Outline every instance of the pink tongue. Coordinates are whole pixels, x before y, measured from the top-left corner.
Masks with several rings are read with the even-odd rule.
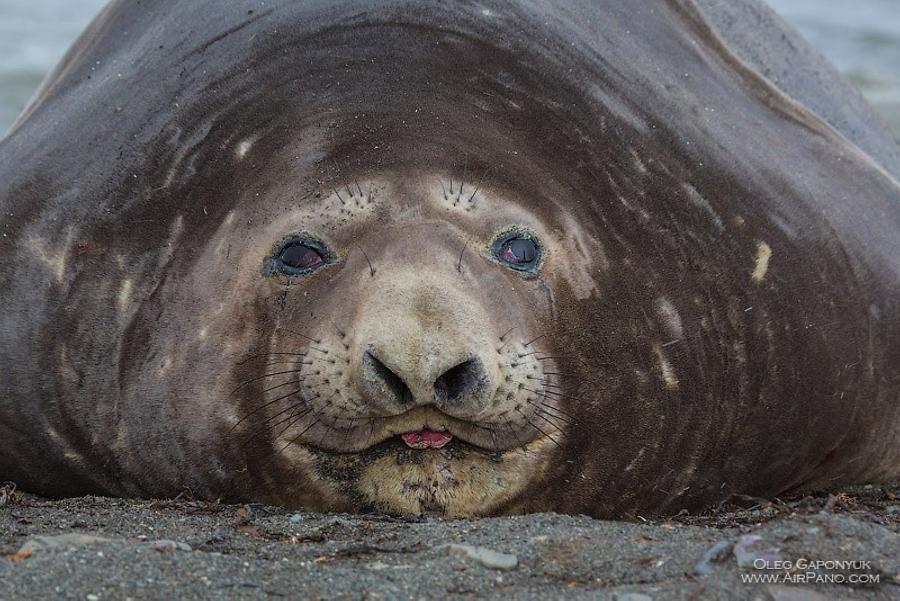
[[[431,448],[436,449],[440,449],[452,440],[452,435],[448,432],[438,432],[426,429],[421,431],[404,433],[401,436],[404,441],[410,448],[417,449],[426,449]]]

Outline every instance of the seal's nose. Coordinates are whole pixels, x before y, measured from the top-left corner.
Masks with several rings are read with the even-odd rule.
[[[377,351],[371,349],[364,352],[362,360],[362,386],[369,397],[381,401],[376,404],[402,411],[414,406],[434,404],[440,409],[451,410],[468,404],[481,405],[477,401],[486,391],[490,379],[480,359],[476,357],[465,359],[432,380],[426,375],[430,370],[427,361],[381,360]]]
[[[366,351],[362,359],[363,369],[363,383],[365,388],[383,397],[394,404],[405,405],[412,401],[413,395],[403,378],[389,368],[370,351]]]
[[[434,393],[437,401],[451,404],[468,395],[474,395],[480,388],[484,386],[488,377],[480,360],[476,358],[471,358],[457,365],[439,376],[434,383]]]

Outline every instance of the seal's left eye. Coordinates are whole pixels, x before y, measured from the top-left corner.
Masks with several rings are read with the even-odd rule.
[[[533,272],[540,258],[541,249],[537,241],[528,236],[515,234],[498,240],[494,246],[494,256],[502,263],[514,269]]]
[[[280,261],[287,266],[297,269],[309,270],[317,267],[324,262],[324,258],[317,250],[301,244],[297,244],[283,249],[279,256]]]
[[[279,271],[288,275],[304,275],[328,263],[328,251],[319,243],[314,240],[291,240],[284,244],[275,256],[274,267]]]

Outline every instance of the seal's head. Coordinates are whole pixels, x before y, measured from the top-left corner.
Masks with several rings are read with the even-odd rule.
[[[557,368],[559,354],[546,327],[554,321],[548,283],[564,277],[556,263],[572,257],[571,246],[555,227],[502,190],[438,174],[394,174],[344,183],[249,228],[247,214],[230,216],[192,268],[198,281],[208,274],[232,274],[193,288],[205,297],[196,319],[203,335],[183,347],[210,361],[207,339],[229,341],[215,367],[189,379],[202,390],[214,391],[229,437],[248,450],[248,469],[279,480],[275,501],[292,504],[315,488],[326,507],[359,507],[402,512],[436,511],[453,515],[491,512],[519,494],[542,470],[559,443],[569,419],[560,404],[565,376]],[[232,240],[248,240],[238,253],[223,251]],[[233,302],[234,298],[255,299],[249,303]],[[190,370],[190,360],[176,363]]]

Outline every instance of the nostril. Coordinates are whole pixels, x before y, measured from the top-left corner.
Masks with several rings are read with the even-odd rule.
[[[404,381],[386,366],[374,355],[367,351],[365,354],[364,360],[370,369],[373,376],[378,380],[401,402],[408,402],[412,400],[412,393]]]
[[[481,387],[485,378],[481,363],[478,359],[470,359],[452,368],[440,376],[435,382],[434,386],[435,394],[438,399],[454,400],[474,391]]]

